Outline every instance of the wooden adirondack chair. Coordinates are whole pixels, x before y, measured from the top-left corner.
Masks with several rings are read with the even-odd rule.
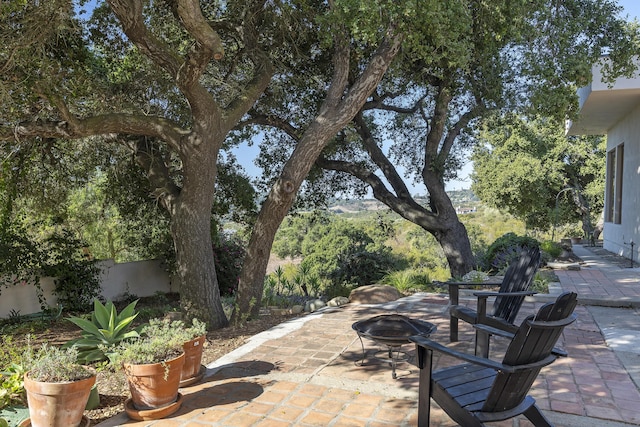
[[[493,285],[489,283],[447,282],[449,290],[450,306],[449,312],[450,316],[450,342],[458,342],[458,323],[459,319],[471,324],[481,323],[491,326],[500,327],[504,322],[512,325],[526,296],[536,294],[528,290],[540,265],[541,254],[539,248],[529,248],[523,250],[518,260],[513,262],[508,268],[502,281],[498,292],[488,292],[482,291],[473,293],[477,298],[477,310],[459,304],[459,288],[463,286],[478,285]],[[487,313],[487,299],[492,296],[496,296],[491,313]],[[476,341],[481,347],[489,337],[477,335]],[[480,348],[483,353],[489,349]]]
[[[565,293],[558,297],[555,303],[545,305],[537,313],[526,318],[515,333],[501,363],[489,359],[452,350],[426,338],[416,336],[409,339],[416,344],[420,371],[418,427],[429,427],[431,398],[455,421],[463,427],[481,427],[486,422],[502,421],[523,414],[537,427],[553,427],[535,404],[535,400],[527,395],[541,368],[553,362],[556,358],[552,351],[565,326],[573,322],[576,317],[573,313],[577,298],[576,293]],[[469,362],[432,372],[432,351],[438,351]]]

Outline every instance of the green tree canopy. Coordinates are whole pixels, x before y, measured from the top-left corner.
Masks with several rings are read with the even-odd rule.
[[[220,301],[214,265],[211,232],[211,212],[216,199],[219,155],[227,134],[262,94],[280,62],[271,61],[291,51],[287,20],[295,21],[296,5],[245,1],[226,3],[180,0],[173,2],[133,0],[97,1],[90,20],[79,17],[79,9],[85,1],[53,0],[49,1],[11,0],[0,7],[0,80],[0,140],[5,154],[26,152],[30,143],[41,153],[54,144],[61,144],[70,152],[76,152],[78,144],[89,142],[98,152],[104,145],[117,144],[128,151],[128,161],[135,161],[147,179],[147,195],[167,212],[176,256],[176,276],[179,282],[183,305],[190,315],[206,320],[213,329],[227,323]],[[137,191],[138,180],[130,180],[122,191]],[[118,164],[121,158],[111,157]]]
[[[583,137],[565,136],[562,124],[557,121],[538,117],[530,119],[514,115],[507,115],[488,120],[477,136],[479,142],[472,156],[474,166],[472,190],[487,204],[508,212],[521,219],[532,229],[549,230],[556,220],[561,224],[582,220],[593,225],[603,206],[606,140],[602,137],[588,136]],[[559,208],[556,212],[556,201]]]
[[[609,78],[634,71],[631,59],[636,52],[637,29],[616,18],[620,9],[614,1],[570,0],[559,2],[548,0],[491,1],[465,0],[441,2],[436,0],[423,2],[395,2],[389,7],[404,17],[400,27],[405,33],[403,49],[390,71],[349,126],[339,133],[322,153],[304,189],[312,201],[326,190],[360,197],[368,191],[396,212],[430,232],[442,247],[453,275],[461,276],[473,267],[474,259],[467,233],[445,191],[445,182],[456,177],[465,156],[476,142],[472,129],[497,112],[538,113],[545,116],[565,118],[577,112],[576,87],[590,82],[592,66],[606,50],[613,62],[604,72]],[[254,123],[278,128],[266,135],[263,150],[268,175],[274,164],[286,162],[286,154],[298,145],[307,119],[308,107],[314,105],[322,85],[310,86],[294,79],[287,80],[286,91],[269,93],[250,113]],[[361,17],[361,22],[378,20],[366,6],[359,9],[350,1],[344,4],[344,13]],[[409,190],[411,181],[423,184],[430,201],[426,204],[419,204]],[[325,74],[322,69],[312,68],[321,83]]]
[[[0,138],[7,153],[21,150],[30,142],[40,149],[52,141],[68,144],[70,151],[78,141],[90,139],[96,146],[117,144],[128,150],[130,158],[144,173],[152,200],[167,211],[176,259],[176,276],[179,281],[183,308],[216,328],[227,323],[220,301],[212,250],[211,213],[213,205],[237,208],[221,195],[225,183],[235,188],[247,188],[247,180],[221,171],[231,158],[219,159],[228,135],[264,92],[273,77],[299,74],[313,85],[314,77],[296,66],[303,60],[330,64],[331,71],[318,101],[320,109],[309,113],[316,123],[308,127],[302,150],[294,151],[276,186],[266,200],[250,245],[248,264],[252,266],[243,279],[241,308],[248,311],[253,294],[261,294],[264,272],[273,236],[317,154],[330,138],[352,118],[383,75],[400,46],[401,35],[394,31],[394,23],[402,17],[386,12],[380,3],[367,3],[371,13],[379,13],[383,20],[356,25],[349,14],[341,14],[336,2],[286,2],[246,1],[228,2],[116,0],[98,1],[89,20],[77,15],[84,1],[54,0],[10,0],[0,8],[0,66],[2,83],[0,95]],[[350,51],[365,41],[378,45],[370,60],[357,61],[361,74],[350,79]],[[138,181],[132,179],[125,191],[136,190]]]
[[[401,261],[399,257],[392,254],[391,247],[386,243],[394,233],[393,225],[379,215],[375,221],[369,221],[344,219],[336,215],[318,211],[310,213],[300,214],[286,219],[276,237],[273,247],[274,251],[280,256],[302,257],[302,266],[311,274],[323,279],[327,288],[371,284],[378,280],[391,270],[396,270]]]

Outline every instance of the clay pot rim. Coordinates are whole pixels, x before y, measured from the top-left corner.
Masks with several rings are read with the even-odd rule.
[[[204,334],[194,338],[187,341],[183,344],[183,348],[187,347],[188,345],[192,343],[202,341],[203,343],[206,339],[206,334]]]
[[[133,363],[123,362],[123,367],[132,366],[140,367],[144,367],[151,366],[159,364],[170,363],[179,359],[185,355],[185,351],[182,351],[179,355],[170,359],[165,360],[156,362],[148,363]]]
[[[69,384],[78,383],[84,381],[91,380],[92,378],[95,380],[98,374],[92,368],[88,368],[92,375],[88,377],[76,380],[66,381],[42,381],[29,377],[30,371],[25,372],[23,380],[28,381],[32,383],[55,384]]]

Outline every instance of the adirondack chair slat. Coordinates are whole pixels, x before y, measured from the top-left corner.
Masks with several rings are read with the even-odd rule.
[[[494,383],[493,392],[488,394],[481,411],[490,412],[495,412],[504,411],[514,406],[514,402],[519,403],[523,401],[527,394],[529,389],[539,373],[540,369],[536,369],[516,374],[505,375],[497,374]]]
[[[459,377],[464,376],[470,378],[476,378],[481,377],[484,375],[483,371],[486,367],[470,364],[463,365],[460,365],[449,368],[445,368],[432,375],[432,376],[447,387],[451,387],[457,384],[463,384],[466,382]]]
[[[575,321],[574,309],[577,297],[576,293],[565,293],[557,298],[555,303],[546,305],[540,309],[536,315],[528,316],[516,330],[501,363],[484,358],[461,353],[422,337],[413,337],[409,339],[416,344],[420,377],[418,427],[429,427],[430,402],[431,398],[457,423],[466,427],[481,427],[487,422],[504,420],[523,414],[537,427],[548,427],[552,426],[536,406],[533,398],[528,394],[542,367],[552,363],[556,357],[552,352],[565,326]],[[465,363],[436,371],[432,371],[433,354],[434,350],[467,361]]]
[[[494,382],[495,374],[491,375],[488,375],[483,378],[472,381],[466,384],[461,384],[454,387],[442,387],[451,395],[459,401],[463,405],[474,403],[478,400],[470,397],[470,396],[484,390],[489,390]]]

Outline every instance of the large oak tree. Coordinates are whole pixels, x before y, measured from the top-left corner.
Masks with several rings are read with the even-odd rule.
[[[351,17],[338,13],[334,2],[282,2],[252,1],[227,2],[115,0],[98,3],[91,20],[77,19],[78,5],[68,0],[46,2],[14,0],[3,5],[0,56],[3,83],[0,137],[6,151],[22,150],[26,141],[42,148],[57,140],[71,144],[94,136],[97,144],[117,143],[128,149],[149,180],[151,197],[169,213],[182,304],[189,314],[207,320],[212,328],[223,326],[227,323],[220,301],[211,245],[211,212],[216,192],[218,156],[229,133],[266,90],[273,76],[295,75],[313,85],[313,77],[296,66],[304,60],[326,62],[331,72],[322,93],[322,102],[299,147],[293,153],[262,208],[253,232],[246,267],[240,283],[240,310],[259,307],[263,279],[273,235],[292,202],[296,192],[325,143],[355,115],[380,80],[399,48],[402,33],[394,30],[395,17],[385,15],[385,23],[368,42],[379,47],[369,58],[358,63],[363,68],[353,82],[349,80],[350,53],[361,38],[346,24]],[[377,4],[370,3],[374,10],[382,11]]]
[[[636,52],[633,42],[635,35],[625,22],[616,18],[619,8],[613,1],[575,0],[552,1],[546,0],[491,1],[463,0],[446,2],[426,2],[407,21],[415,24],[406,38],[409,42],[384,80],[348,127],[322,153],[316,165],[329,173],[311,172],[317,183],[308,187],[311,193],[325,188],[340,189],[350,194],[362,194],[367,190],[393,210],[433,234],[444,250],[453,276],[460,276],[472,269],[475,263],[467,234],[445,190],[446,181],[455,177],[465,156],[476,141],[471,129],[496,112],[536,113],[556,117],[572,116],[577,110],[576,87],[586,84],[591,77],[591,66],[606,52],[611,56],[613,66],[607,70],[610,76],[632,70],[629,59]],[[300,121],[295,108],[271,121],[295,142],[279,139],[285,144],[295,144],[296,133],[291,131]],[[425,205],[418,203],[410,191],[411,180],[424,186],[429,200]],[[290,98],[306,100],[314,97],[300,87],[299,96]]]
[[[331,19],[324,28],[331,34],[332,48],[326,49],[327,36],[318,36],[319,43],[309,57],[301,57],[289,74],[280,76],[274,90],[279,96],[266,96],[265,104],[279,111],[295,110],[295,92],[290,90],[297,83],[303,90],[314,95],[301,112],[305,118],[303,126],[297,127],[282,122],[278,116],[257,107],[240,126],[281,124],[295,136],[296,145],[284,155],[285,161],[278,169],[271,164],[266,166],[274,176],[271,188],[261,207],[257,220],[253,228],[239,283],[237,298],[237,309],[234,313],[235,320],[239,320],[243,314],[257,315],[262,297],[265,273],[276,232],[296,200],[296,196],[308,174],[322,151],[337,133],[352,120],[379,83],[398,52],[405,34],[402,19],[408,11],[403,2],[399,8],[396,2],[389,3],[383,0],[363,3],[349,1],[331,3]],[[365,21],[350,12],[354,6],[377,19]],[[364,50],[360,44],[364,44],[369,48]],[[269,163],[262,158],[263,164]]]
[[[95,136],[97,143],[118,143],[130,149],[137,163],[146,173],[154,199],[169,213],[182,303],[189,314],[205,320],[215,329],[227,323],[220,300],[213,260],[211,236],[211,212],[215,194],[218,156],[227,134],[253,105],[268,85],[276,67],[267,53],[268,47],[275,56],[284,43],[276,23],[284,24],[283,12],[295,13],[295,6],[277,8],[273,3],[254,1],[221,4],[188,0],[167,1],[111,0],[98,4],[92,21],[78,20],[76,4],[68,0],[15,1],[2,4],[0,62],[2,78],[0,138],[6,151],[18,150],[28,141],[44,147],[53,140],[73,141]]]

